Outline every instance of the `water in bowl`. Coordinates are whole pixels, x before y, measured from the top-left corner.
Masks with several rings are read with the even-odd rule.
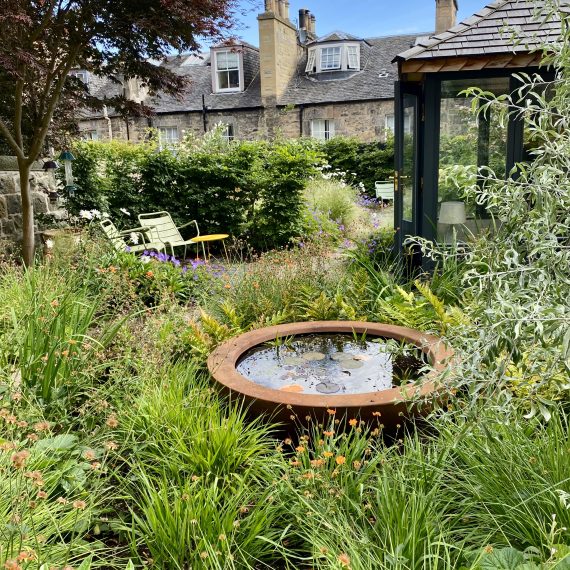
[[[358,394],[380,391],[417,380],[423,365],[421,351],[409,345],[397,347],[395,341],[378,338],[361,339],[348,334],[315,334],[301,335],[252,348],[241,357],[236,370],[249,380],[265,387],[286,392],[329,395]]]

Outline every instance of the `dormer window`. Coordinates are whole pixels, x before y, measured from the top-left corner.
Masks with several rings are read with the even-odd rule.
[[[330,70],[337,70],[341,69],[341,47],[328,47],[324,48],[321,48],[321,71]]]
[[[242,90],[241,58],[239,52],[228,50],[214,51],[214,68],[215,72],[214,81],[214,90],[217,92],[229,92]]]
[[[306,73],[315,73],[341,71],[356,71],[360,70],[360,45],[356,43],[346,44],[347,43],[332,45],[328,43],[325,45],[318,45],[309,49],[307,58]]]

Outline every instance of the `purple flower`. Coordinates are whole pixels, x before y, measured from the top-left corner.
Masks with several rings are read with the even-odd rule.
[[[125,252],[131,252],[131,248],[130,246],[126,246],[125,248]]]

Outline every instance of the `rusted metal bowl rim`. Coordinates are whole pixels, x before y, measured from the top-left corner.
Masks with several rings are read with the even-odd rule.
[[[425,396],[435,391],[433,377],[445,369],[453,353],[440,338],[409,328],[386,324],[357,321],[316,321],[279,325],[254,330],[227,341],[216,348],[208,358],[207,366],[215,380],[233,392],[237,392],[250,398],[287,406],[344,408],[351,407],[357,408],[390,404],[407,401],[413,396]],[[316,333],[356,333],[405,341],[419,348],[426,354],[432,370],[420,384],[366,393],[339,395],[328,395],[293,393],[276,390],[259,385],[240,374],[236,369],[239,359],[250,349],[270,340],[293,335],[315,334]]]

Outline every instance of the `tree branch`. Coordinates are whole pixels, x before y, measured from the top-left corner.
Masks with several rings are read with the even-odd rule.
[[[18,158],[22,160],[26,158],[22,148],[18,146],[18,145],[4,121],[0,117],[0,133],[4,136],[12,150],[13,150]]]
[[[46,136],[65,81],[69,72],[74,64],[75,60],[81,49],[82,45],[77,45],[69,52],[67,62],[63,67],[61,74],[54,88],[51,99],[50,99],[39,130],[35,130],[34,142],[30,149],[29,157],[36,160],[39,155]]]

